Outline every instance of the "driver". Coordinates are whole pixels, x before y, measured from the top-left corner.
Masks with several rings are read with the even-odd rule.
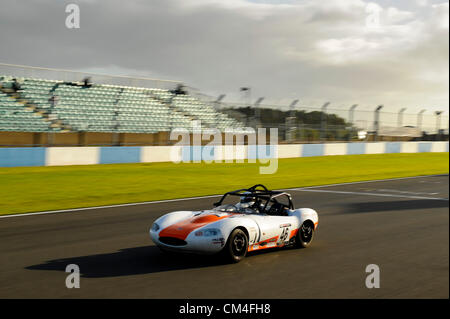
[[[240,197],[240,202],[236,205],[238,209],[243,210],[251,209],[256,210],[259,212],[260,212],[261,208],[260,209],[261,203],[255,196],[246,196],[246,193],[243,194],[245,195]]]

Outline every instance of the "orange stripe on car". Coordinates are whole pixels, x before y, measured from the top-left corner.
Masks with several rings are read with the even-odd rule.
[[[290,238],[291,239],[297,235],[299,229],[295,229],[291,231]]]
[[[230,215],[219,216],[212,214],[210,215],[198,216],[181,221],[177,223],[171,225],[161,230],[158,237],[172,237],[180,239],[185,240],[190,233],[194,230],[212,223],[217,221],[232,216]]]
[[[277,247],[277,245],[276,244],[272,246],[268,246],[269,244],[270,243],[275,242],[278,240],[279,236],[275,236],[275,237],[270,238],[259,242],[252,245],[249,245],[248,250],[249,251],[259,250],[264,249]],[[266,244],[262,246],[260,245],[264,243],[266,243]]]

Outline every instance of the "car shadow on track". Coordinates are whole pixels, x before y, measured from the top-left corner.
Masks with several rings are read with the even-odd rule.
[[[449,207],[449,202],[445,200],[435,200],[421,199],[419,200],[411,200],[391,201],[369,202],[363,202],[350,204],[345,206],[339,214],[348,214],[371,213],[378,213],[388,211],[402,211],[424,209],[428,209]]]
[[[145,246],[140,247],[121,249],[112,253],[107,253],[51,260],[44,263],[26,267],[25,269],[32,270],[49,270],[65,272],[67,265],[72,264],[79,265],[81,277],[88,278],[96,278],[126,276],[163,272],[177,270],[196,268],[210,267],[226,265],[227,261],[222,258],[218,255],[209,256],[181,254],[170,254],[161,252],[156,246]],[[258,255],[265,252],[252,252],[248,257],[252,255]]]
[[[79,266],[81,276],[87,278],[113,277],[155,273],[176,270],[216,266],[223,264],[225,262],[216,256],[203,256],[179,254],[179,255],[164,253],[159,250],[156,246],[144,246],[140,247],[121,249],[115,252],[51,260],[44,263],[26,267],[26,269],[33,270],[46,270],[65,271],[67,265],[71,264],[75,264]]]

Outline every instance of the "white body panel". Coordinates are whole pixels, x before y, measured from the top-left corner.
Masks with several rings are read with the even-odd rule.
[[[217,253],[223,249],[232,231],[237,228],[241,228],[247,233],[249,241],[249,251],[267,248],[284,246],[296,233],[304,221],[309,220],[314,224],[315,229],[318,224],[318,215],[313,209],[305,208],[300,209],[288,210],[288,216],[275,216],[263,214],[251,214],[229,213],[220,212],[212,210],[204,211],[180,211],[167,214],[157,219],[155,222],[159,227],[159,229],[150,228],[150,236],[154,243],[161,248],[167,250],[185,252],[209,254]],[[161,238],[169,238],[176,237],[177,244],[173,244],[161,241]],[[218,234],[209,236],[199,235],[199,232],[203,234],[207,230],[212,230]]]

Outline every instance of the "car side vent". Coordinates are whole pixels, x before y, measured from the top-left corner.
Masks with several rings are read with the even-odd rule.
[[[182,240],[178,238],[170,237],[159,237],[159,241],[165,244],[175,246],[182,246],[187,244],[186,241]]]

